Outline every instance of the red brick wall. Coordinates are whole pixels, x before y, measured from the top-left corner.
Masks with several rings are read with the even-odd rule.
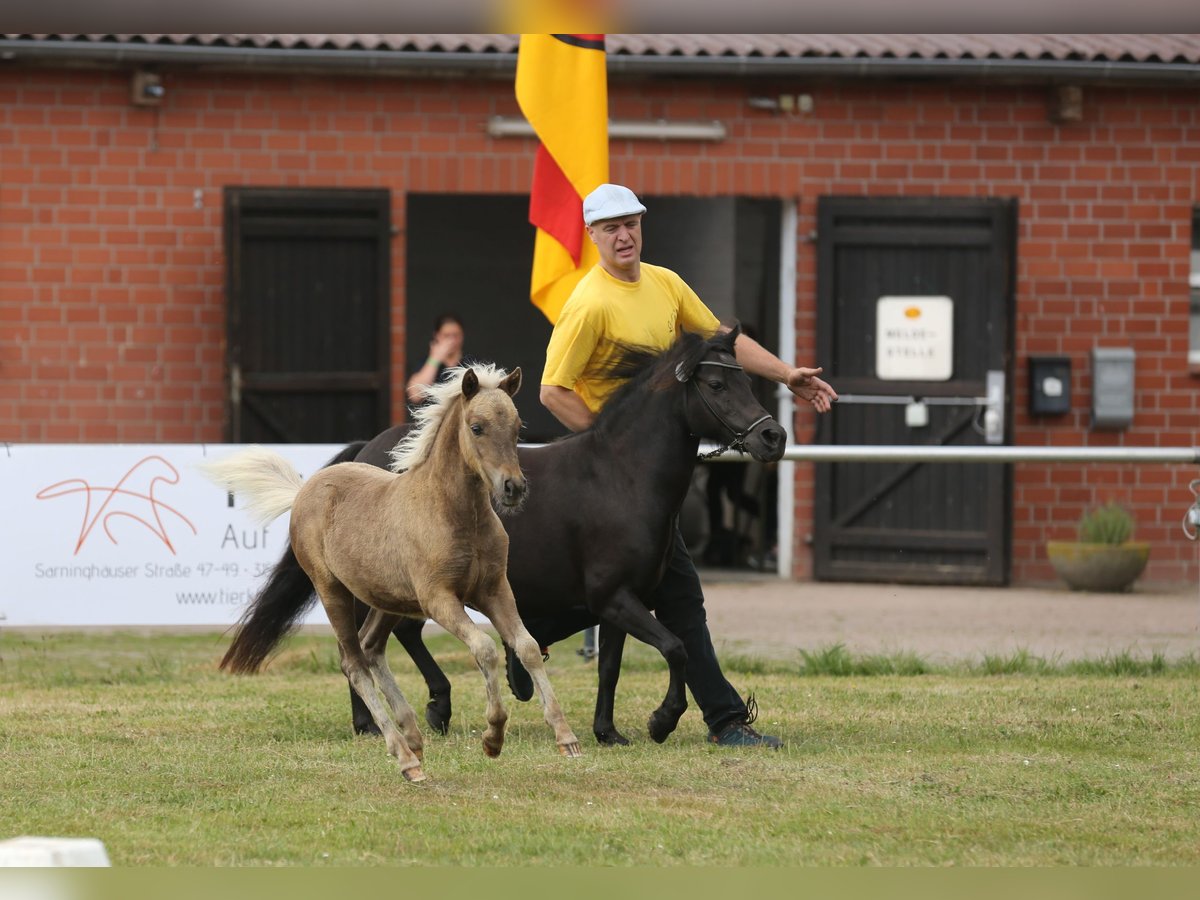
[[[486,137],[486,117],[517,114],[507,81],[325,79],[311,76],[220,76],[165,72],[166,100],[158,110],[130,106],[128,74],[5,69],[0,75],[0,440],[21,442],[214,441],[223,436],[224,320],[221,194],[226,185],[367,186],[392,190],[394,224],[404,229],[407,190],[517,193],[529,189],[532,142]],[[816,200],[822,194],[998,196],[1019,199],[1015,422],[1017,444],[1192,445],[1198,442],[1197,380],[1187,372],[1188,263],[1192,208],[1200,199],[1200,110],[1189,90],[1087,88],[1083,124],[1049,125],[1042,89],[870,84],[814,87],[682,81],[610,84],[613,118],[721,119],[731,137],[718,145],[613,141],[611,176],[649,194],[777,196],[798,204],[797,358],[814,361],[815,254],[804,237],[815,229]],[[1070,537],[1084,508],[1111,498],[1129,504],[1138,518],[1138,536],[1154,543],[1148,581],[1193,582],[1200,573],[1195,546],[1183,540],[1178,524],[1190,498],[1191,467],[1018,465],[1014,469],[1013,579],[1048,580],[1043,540]],[[1126,433],[1089,431],[1090,351],[1094,345],[1133,346],[1138,356],[1136,420]],[[1068,354],[1073,360],[1073,413],[1035,423],[1025,415],[1025,358],[1030,354]],[[393,367],[397,418],[403,413],[404,240],[394,242]],[[810,574],[811,468],[800,464],[796,494],[796,575]],[[810,92],[813,112],[778,114],[749,108],[748,96]],[[813,416],[801,412],[795,438],[810,439]]]

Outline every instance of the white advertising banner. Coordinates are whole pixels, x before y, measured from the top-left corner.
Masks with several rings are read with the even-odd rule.
[[[196,470],[196,463],[236,453],[238,445],[94,445],[90,444],[48,445],[15,444],[0,446],[0,549],[3,556],[3,577],[0,581],[0,626],[145,625],[232,625],[287,547],[288,517],[284,515],[264,528],[254,524],[235,499]],[[307,478],[342,449],[342,445],[273,445]],[[319,602],[308,615],[307,623],[327,622]]]

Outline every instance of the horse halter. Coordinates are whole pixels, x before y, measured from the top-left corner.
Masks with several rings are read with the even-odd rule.
[[[768,413],[763,415],[739,432],[715,409],[702,392],[698,384],[695,384],[696,392],[713,418],[732,435],[732,440],[709,453],[697,455],[700,460],[712,458],[721,454],[729,448],[743,453],[748,452],[745,443],[745,438],[759,425],[773,417]],[[734,363],[727,363],[714,360],[701,360],[695,364],[695,368],[702,366],[711,366],[744,371],[743,367]],[[675,376],[680,381],[693,384],[693,378],[683,376],[682,363],[676,368]]]

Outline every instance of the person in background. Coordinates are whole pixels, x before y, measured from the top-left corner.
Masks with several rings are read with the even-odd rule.
[[[423,403],[426,398],[426,389],[442,380],[446,372],[451,368],[461,363],[465,330],[461,320],[454,314],[446,313],[436,317],[427,357],[422,366],[409,377],[406,390],[409,403],[416,405]]]

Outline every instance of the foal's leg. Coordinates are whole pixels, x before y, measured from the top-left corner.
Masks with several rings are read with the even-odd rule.
[[[342,670],[354,690],[366,704],[377,726],[383,735],[389,752],[397,759],[403,776],[410,782],[424,781],[427,776],[422,772],[420,759],[414,754],[390,715],[374,684],[368,663],[360,644],[353,611],[354,595],[331,575],[315,576],[313,581],[338,641]]]
[[[670,678],[667,693],[659,707],[651,715],[648,721],[648,731],[652,739],[661,744],[674,730],[687,706],[685,682],[687,654],[682,641],[656,619],[637,596],[625,588],[621,588],[598,610],[601,620],[658,649],[669,666]],[[599,727],[604,723],[594,723],[594,729]]]
[[[384,696],[398,725],[402,731],[411,750],[418,759],[423,759],[423,739],[418,726],[415,713],[401,691],[387,663],[385,654],[388,638],[400,617],[373,608],[359,632],[359,640],[375,683]]]
[[[425,605],[425,612],[435,621],[466,644],[474,657],[485,681],[487,696],[486,718],[488,726],[483,735],[483,751],[490,757],[498,756],[502,750],[506,722],[508,717],[501,700],[499,654],[494,640],[475,624],[466,612],[462,602],[452,593],[444,592]]]
[[[598,743],[611,746],[624,746],[630,743],[616,728],[614,722],[615,694],[619,676],[626,633],[605,621],[599,628],[598,683],[593,729]]]
[[[510,586],[505,582],[492,598],[480,604],[481,611],[489,617],[504,642],[512,648],[531,677],[541,702],[545,720],[554,730],[557,743],[562,754],[569,757],[580,757],[582,753],[579,742],[567,722],[548,679],[539,645],[529,633],[519,617]]]

